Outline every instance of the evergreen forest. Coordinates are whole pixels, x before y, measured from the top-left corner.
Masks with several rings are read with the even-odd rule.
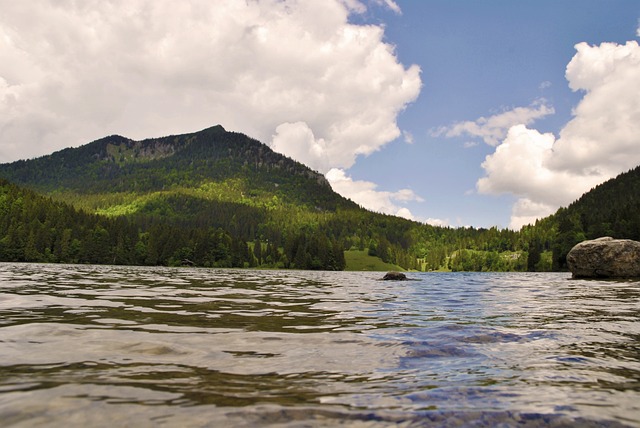
[[[0,165],[0,261],[220,267],[241,267],[332,270],[350,269],[345,254],[362,254],[406,270],[495,271],[545,271],[566,269],[566,253],[581,240],[607,236],[640,240],[640,167],[596,187],[566,208],[521,230],[438,227],[372,212],[335,193],[322,175],[248,137],[216,126],[196,133],[135,141],[119,136],[107,137],[77,148],[68,148],[47,156]]]

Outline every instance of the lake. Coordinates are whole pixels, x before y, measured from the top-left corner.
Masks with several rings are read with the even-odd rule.
[[[331,426],[448,426],[557,426],[640,426],[640,282],[626,281],[611,282],[572,280],[564,273],[408,273],[412,281],[392,282],[379,280],[384,273],[232,270],[2,263],[0,267],[0,420],[4,427],[166,426],[170,427]]]

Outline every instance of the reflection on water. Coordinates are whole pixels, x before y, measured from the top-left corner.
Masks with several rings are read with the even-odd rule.
[[[261,271],[13,264],[0,264],[0,416],[3,426],[244,426],[267,425],[306,426],[463,426],[640,426],[640,282],[569,281],[567,274],[517,274],[439,273],[411,274],[417,281],[397,282],[379,281],[380,273]]]

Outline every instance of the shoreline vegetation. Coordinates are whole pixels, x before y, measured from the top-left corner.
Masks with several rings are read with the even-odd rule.
[[[396,242],[392,242],[384,235],[371,236],[373,230],[364,228],[367,239],[337,237],[330,231],[302,226],[265,240],[257,239],[250,241],[234,236],[222,227],[190,227],[166,221],[164,217],[135,217],[119,216],[111,217],[90,213],[0,179],[0,262],[18,262],[160,266],[185,266],[235,268],[371,271],[389,271],[526,270],[525,255],[517,251],[496,252],[464,249],[446,250],[455,246],[440,245],[440,251],[425,257],[412,257],[411,250]],[[417,227],[415,223],[393,217],[361,211],[354,214],[383,218],[382,227],[392,233],[394,225]],[[484,232],[473,230],[457,231],[474,234],[481,238],[488,233],[500,233],[495,229]],[[445,238],[450,238],[446,232],[457,233],[452,229],[440,229]],[[424,226],[429,230],[438,230],[429,226]],[[517,236],[515,232],[508,232],[510,236]]]
[[[334,192],[324,176],[244,135],[225,131],[220,125],[196,133],[137,141],[113,135],[77,148],[70,148],[39,158],[0,165],[0,261],[153,266],[179,266],[298,269],[306,270],[447,271],[567,271],[566,255],[576,243],[604,236],[640,240],[640,167],[600,185],[569,206],[518,231],[503,228],[439,227],[367,210]]]

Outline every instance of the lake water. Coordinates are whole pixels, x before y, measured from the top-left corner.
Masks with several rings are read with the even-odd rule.
[[[640,283],[570,280],[567,274],[410,273],[413,281],[396,282],[380,281],[381,273],[226,270],[20,264],[0,264],[0,425],[21,427],[150,426],[188,427],[301,426],[475,426],[640,426]]]

